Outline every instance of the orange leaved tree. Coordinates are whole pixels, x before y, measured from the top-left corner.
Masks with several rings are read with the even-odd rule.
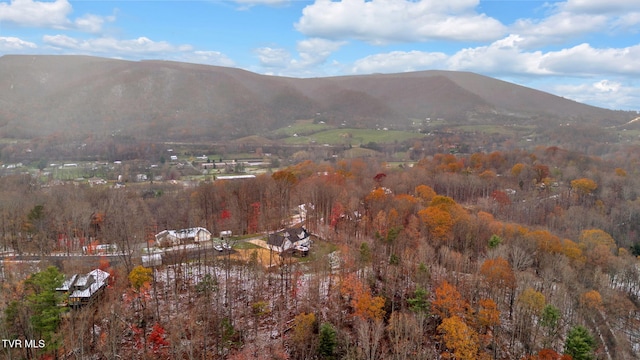
[[[463,299],[461,295],[455,287],[444,280],[441,285],[435,289],[435,298],[432,304],[434,313],[443,319],[455,316],[463,317],[468,307],[468,303]]]

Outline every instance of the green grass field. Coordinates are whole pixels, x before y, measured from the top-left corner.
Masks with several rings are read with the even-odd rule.
[[[304,136],[290,137],[283,140],[288,144],[308,144],[314,142],[317,144],[326,144],[333,145],[350,144],[356,146],[373,142],[381,144],[386,143],[400,142],[412,139],[421,138],[425,135],[415,132],[387,130],[389,131],[366,129],[355,129],[344,128],[340,129],[333,129],[321,131],[309,136]]]
[[[297,259],[301,263],[306,263],[318,260],[323,259],[330,253],[338,250],[338,247],[334,244],[319,239],[314,237],[313,239],[313,243],[311,247],[309,252],[309,256],[300,258]]]
[[[451,128],[458,131],[471,132],[478,132],[488,134],[515,135],[530,132],[535,130],[535,126],[514,126],[492,125],[461,125],[459,126],[452,126]]]
[[[346,158],[355,158],[364,157],[375,156],[380,155],[380,153],[374,150],[363,148],[354,147],[345,151],[343,156]]]
[[[300,136],[306,136],[322,131],[327,130],[333,128],[329,125],[325,124],[315,124],[309,120],[299,120],[294,124],[287,127],[278,129],[272,132],[272,134],[278,137],[286,136],[291,137],[295,134],[297,134]]]

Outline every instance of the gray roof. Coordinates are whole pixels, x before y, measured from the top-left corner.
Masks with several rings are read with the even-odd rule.
[[[200,231],[204,231],[209,237],[211,234],[206,228],[200,227],[192,227],[194,228],[189,228],[177,230],[164,230],[155,236],[158,241],[167,236],[170,236],[177,239],[183,240],[196,238],[196,237]]]
[[[65,281],[61,287],[56,289],[59,291],[70,291],[69,298],[89,298],[95,294],[100,289],[107,285],[107,281],[110,275],[109,273],[99,269],[95,269],[88,273],[83,275],[75,274],[68,280]]]
[[[269,245],[278,246],[282,246],[287,239],[288,241],[288,237],[283,236],[282,234],[269,234],[268,240],[267,243]]]
[[[282,231],[278,233],[270,234],[267,243],[268,245],[279,246],[281,247],[287,240],[292,244],[305,239],[309,237],[309,234],[304,227],[297,227],[295,228],[289,228]]]

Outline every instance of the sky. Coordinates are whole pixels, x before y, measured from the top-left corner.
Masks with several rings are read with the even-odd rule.
[[[317,77],[434,70],[470,71],[544,91],[573,100],[610,109],[640,111],[640,0],[568,0],[564,1],[504,0],[169,0],[110,1],[104,0],[0,0],[0,54],[79,54],[130,60],[170,60],[239,68],[262,74],[295,77]]]

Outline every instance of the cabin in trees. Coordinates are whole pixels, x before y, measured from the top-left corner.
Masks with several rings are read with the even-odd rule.
[[[308,252],[310,241],[310,233],[303,227],[297,227],[293,228],[289,228],[274,234],[270,234],[267,241],[267,244],[270,250],[282,253],[289,251],[295,251],[300,252],[304,257]]]
[[[165,230],[155,235],[155,239],[158,246],[167,247],[186,244],[203,242],[211,239],[211,232],[202,227],[191,228],[176,230]]]
[[[61,287],[57,288],[56,291],[66,294],[68,297],[67,305],[71,307],[80,307],[91,303],[102,293],[107,286],[109,281],[109,273],[99,269],[96,269],[86,274],[75,274],[70,278],[64,281]]]

